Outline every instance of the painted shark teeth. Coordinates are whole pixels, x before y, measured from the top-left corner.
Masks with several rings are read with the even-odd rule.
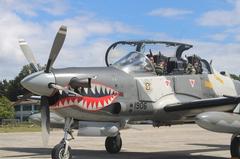
[[[111,95],[116,93],[117,92],[112,89],[113,88],[108,87],[98,84],[92,84],[92,87],[90,88],[85,88],[81,90],[78,91],[82,93],[79,93],[84,96],[93,97],[100,97],[108,95]]]
[[[52,107],[58,108],[69,107],[74,106],[79,107],[82,109],[90,111],[96,111],[108,106],[109,105],[119,96],[119,93],[111,88],[103,85],[97,84],[92,84],[92,87],[90,88],[79,89],[79,91],[82,96],[69,96],[61,99]]]
[[[96,103],[97,102],[94,102],[92,108],[94,109],[92,110],[97,110]]]
[[[84,88],[84,92],[85,92],[87,96],[88,93],[88,88]]]
[[[97,85],[98,86],[95,86],[97,90],[97,93],[100,94],[101,86]]]
[[[81,107],[83,107],[84,103],[83,102],[85,101],[81,100],[80,102],[75,105],[77,105]]]
[[[91,88],[91,92],[94,94],[96,94],[95,89],[96,88]]]
[[[103,106],[101,102],[99,100],[98,104],[98,108],[103,108]]]
[[[74,105],[73,100],[70,99],[69,104],[70,105]]]
[[[104,107],[106,107],[108,105],[106,101],[104,99]]]

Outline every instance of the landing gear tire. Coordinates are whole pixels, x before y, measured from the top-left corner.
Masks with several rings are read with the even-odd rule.
[[[232,158],[240,158],[240,136],[233,136],[231,142],[231,144],[230,149]]]
[[[61,143],[59,144],[57,144],[52,150],[52,154],[51,152],[52,159],[72,159],[71,148],[72,147],[68,146],[68,149],[65,156],[64,154],[65,148],[65,144]]]
[[[122,144],[122,140],[120,135],[118,135],[114,137],[107,137],[105,141],[105,147],[107,152],[112,154],[117,153],[121,150]]]

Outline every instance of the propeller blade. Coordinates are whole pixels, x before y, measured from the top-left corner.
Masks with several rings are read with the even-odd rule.
[[[19,45],[21,49],[24,54],[25,58],[27,59],[31,66],[34,70],[35,72],[39,71],[39,68],[37,64],[34,56],[31,49],[30,48],[27,43],[24,39],[20,39],[19,41]]]
[[[57,33],[55,37],[55,39],[53,43],[49,58],[47,64],[45,71],[47,73],[51,72],[50,71],[50,69],[55,61],[62,47],[66,36],[67,28],[67,27],[62,25]]]
[[[47,146],[50,133],[50,114],[49,107],[48,98],[44,96],[42,96],[41,99],[41,121],[42,137],[43,145],[46,146]]]
[[[77,96],[83,96],[75,92],[70,90],[67,88],[65,88],[59,85],[52,83],[50,84],[49,85],[50,88],[55,88],[55,89],[63,91],[68,94],[71,93],[69,94],[73,94]]]
[[[32,98],[30,97],[34,94],[30,92],[20,97],[20,99],[15,102],[12,106],[18,105],[23,101],[28,100],[26,99]]]

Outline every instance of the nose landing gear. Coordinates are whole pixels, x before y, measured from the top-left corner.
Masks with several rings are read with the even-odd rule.
[[[64,133],[64,137],[60,143],[55,146],[52,150],[51,157],[52,155],[52,159],[72,159],[71,147],[69,145],[69,141],[74,139],[73,135],[72,134],[71,126],[73,122],[73,119],[71,118],[66,118],[65,121]],[[68,139],[68,135],[72,136],[70,137],[72,138]]]

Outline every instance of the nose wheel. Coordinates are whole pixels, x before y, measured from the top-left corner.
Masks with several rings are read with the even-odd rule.
[[[105,141],[105,147],[107,152],[112,154],[117,153],[121,150],[122,144],[122,140],[120,134],[116,135],[118,136],[112,137],[107,137]]]
[[[71,126],[73,122],[73,119],[71,118],[66,118],[65,121],[64,133],[64,137],[60,143],[55,146],[52,150],[51,157],[52,155],[52,159],[72,159],[72,155],[71,148],[69,145],[69,141],[73,139],[74,139],[72,133]],[[72,138],[68,139],[68,135],[72,136],[70,137]]]
[[[56,145],[52,150],[52,159],[72,159],[71,148],[70,146],[67,146],[67,149],[64,148],[66,148],[66,144],[63,140],[62,142]]]
[[[232,137],[230,149],[232,158],[240,158],[240,136],[233,135],[235,136]]]

